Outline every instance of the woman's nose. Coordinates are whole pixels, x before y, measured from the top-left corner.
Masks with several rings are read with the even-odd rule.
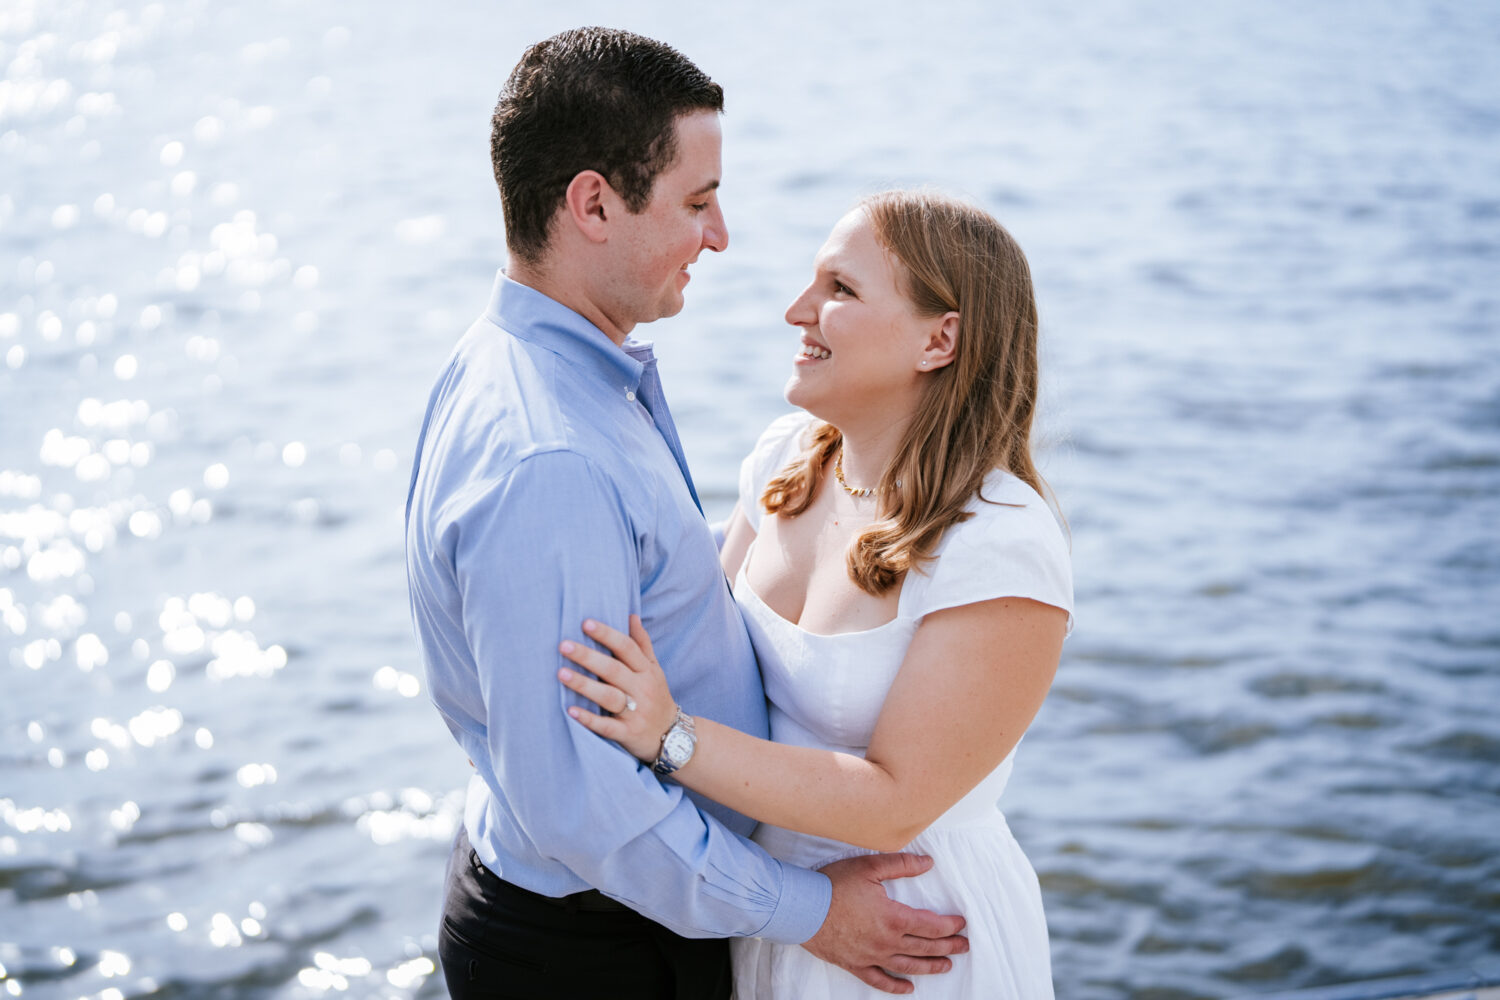
[[[796,326],[803,326],[808,325],[816,321],[816,311],[812,302],[812,287],[808,286],[788,307],[785,314],[786,323]]]

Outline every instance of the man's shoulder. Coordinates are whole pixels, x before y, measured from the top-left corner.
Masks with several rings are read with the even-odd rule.
[[[561,384],[554,356],[533,348],[483,316],[458,341],[433,390],[433,412],[443,426],[442,449],[462,453],[465,460],[487,466],[498,458],[504,465],[534,452],[567,448],[575,445],[574,421],[568,413],[568,385]]]

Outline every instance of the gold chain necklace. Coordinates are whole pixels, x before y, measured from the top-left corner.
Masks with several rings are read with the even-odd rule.
[[[877,495],[886,491],[886,487],[851,487],[846,481],[842,467],[842,448],[840,448],[836,459],[835,470],[836,480],[844,491],[852,497],[861,498]]]

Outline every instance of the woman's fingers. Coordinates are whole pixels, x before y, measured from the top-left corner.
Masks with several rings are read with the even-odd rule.
[[[567,710],[570,717],[598,735],[622,744],[629,734],[627,726],[617,719],[595,713],[576,707],[572,707]]]
[[[559,650],[565,657],[604,680],[618,687],[623,687],[628,684],[633,672],[624,664],[608,655],[583,644],[564,640],[559,646]]]
[[[654,649],[649,635],[646,631],[639,615],[633,613],[629,618],[630,637],[636,642],[648,660],[655,662]]]
[[[590,619],[583,622],[582,628],[590,637],[604,646],[631,669],[636,671],[643,670],[648,666],[648,662],[637,642],[629,636],[600,622]]]
[[[566,687],[593,702],[605,711],[618,715],[629,707],[629,696],[616,687],[594,680],[578,672],[564,668],[559,671],[559,679]]]

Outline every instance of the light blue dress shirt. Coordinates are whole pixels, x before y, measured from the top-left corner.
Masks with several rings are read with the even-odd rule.
[[[579,314],[501,273],[486,311],[460,340],[429,398],[407,501],[406,540],[410,596],[433,701],[477,771],[468,792],[465,824],[475,851],[490,870],[532,891],[556,897],[594,887],[686,937],[754,936],[798,944],[816,932],[826,915],[832,887],[822,874],[782,864],[745,838],[754,822],[659,778],[622,749],[567,718],[565,707],[584,702],[556,680],[562,638],[582,639],[581,621],[594,616],[624,631],[629,613],[640,613],[677,699],[688,711],[763,737],[768,733],[766,708],[753,650],[721,569],[713,536],[702,516],[647,343],[627,341],[623,350]]]

